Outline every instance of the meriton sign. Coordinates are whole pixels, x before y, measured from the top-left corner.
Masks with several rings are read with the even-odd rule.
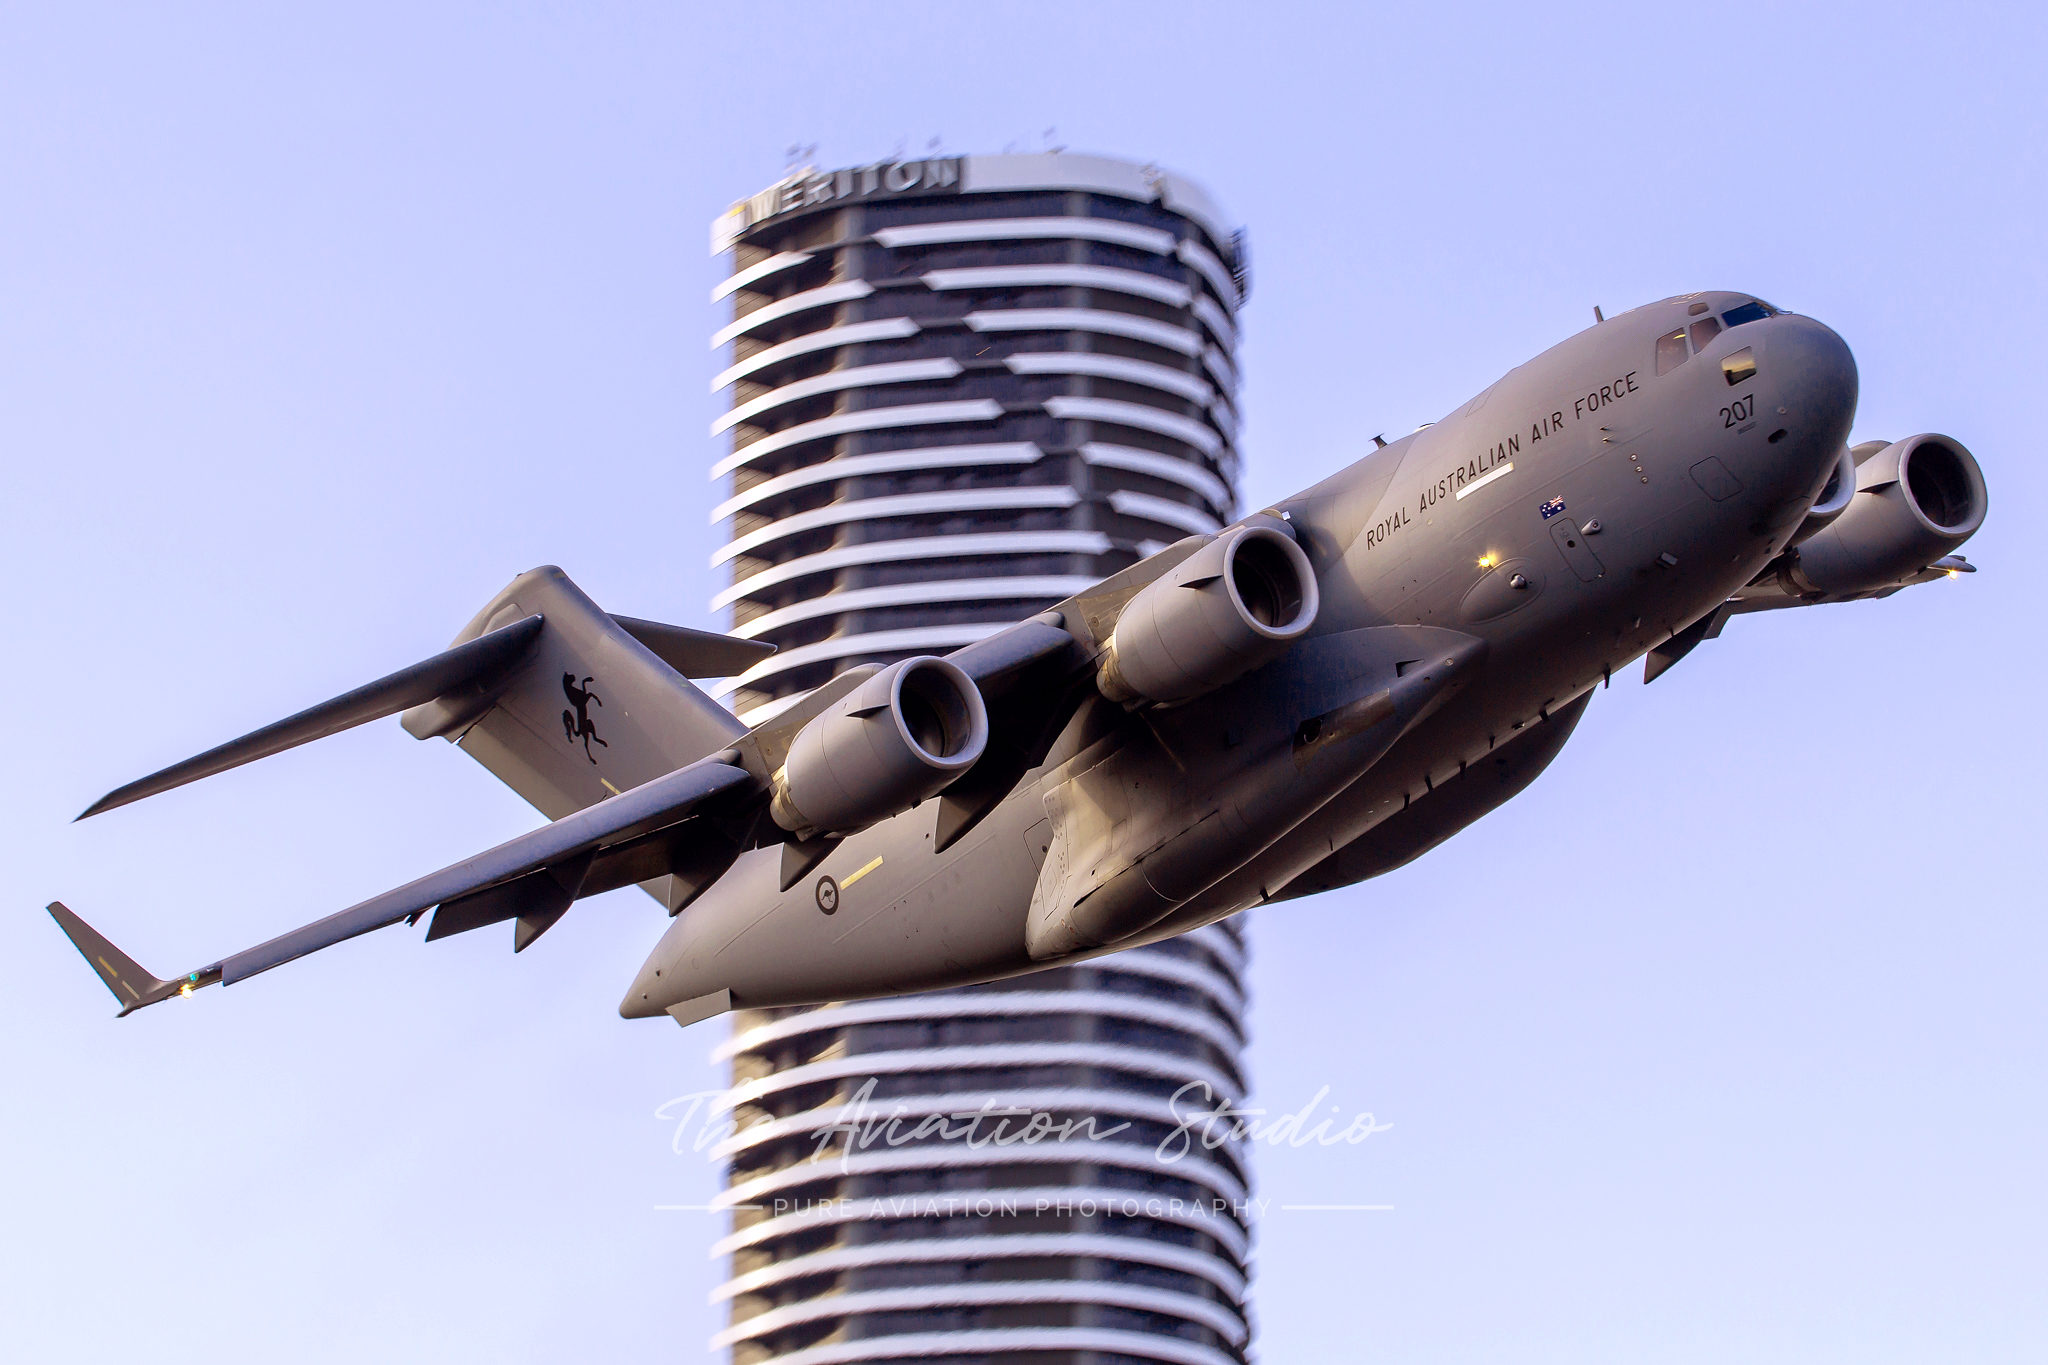
[[[713,225],[713,252],[725,251],[742,235],[765,221],[792,213],[836,205],[845,201],[895,197],[910,194],[957,193],[960,189],[962,157],[884,162],[826,172],[802,171],[735,205]]]

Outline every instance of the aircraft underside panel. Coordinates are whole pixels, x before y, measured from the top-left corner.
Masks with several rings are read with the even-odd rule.
[[[1516,737],[1487,758],[1413,804],[1385,820],[1288,883],[1271,900],[1280,901],[1318,893],[1379,876],[1412,861],[1512,799],[1537,779],[1568,741],[1594,693],[1590,690],[1551,711],[1546,720]]]

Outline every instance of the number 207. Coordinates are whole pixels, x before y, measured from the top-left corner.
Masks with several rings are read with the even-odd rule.
[[[1733,405],[1721,407],[1720,412],[1724,420],[1724,428],[1731,428],[1742,422],[1750,420],[1754,416],[1755,394],[1737,400]]]

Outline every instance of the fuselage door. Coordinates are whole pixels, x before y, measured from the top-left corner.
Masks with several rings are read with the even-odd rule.
[[[1591,582],[1604,575],[1604,567],[1591,548],[1587,538],[1578,524],[1569,517],[1561,515],[1552,519],[1549,525],[1551,538],[1575,575],[1583,582]]]

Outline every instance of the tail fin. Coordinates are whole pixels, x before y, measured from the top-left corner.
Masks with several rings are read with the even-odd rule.
[[[608,615],[557,568],[549,566],[520,575],[485,606],[453,642],[457,649],[511,623],[539,615],[545,623],[532,650],[510,669],[406,710],[402,724],[416,738],[448,737],[553,821],[716,752],[746,733],[746,727],[683,675],[720,676],[741,671],[770,649],[743,640]]]

